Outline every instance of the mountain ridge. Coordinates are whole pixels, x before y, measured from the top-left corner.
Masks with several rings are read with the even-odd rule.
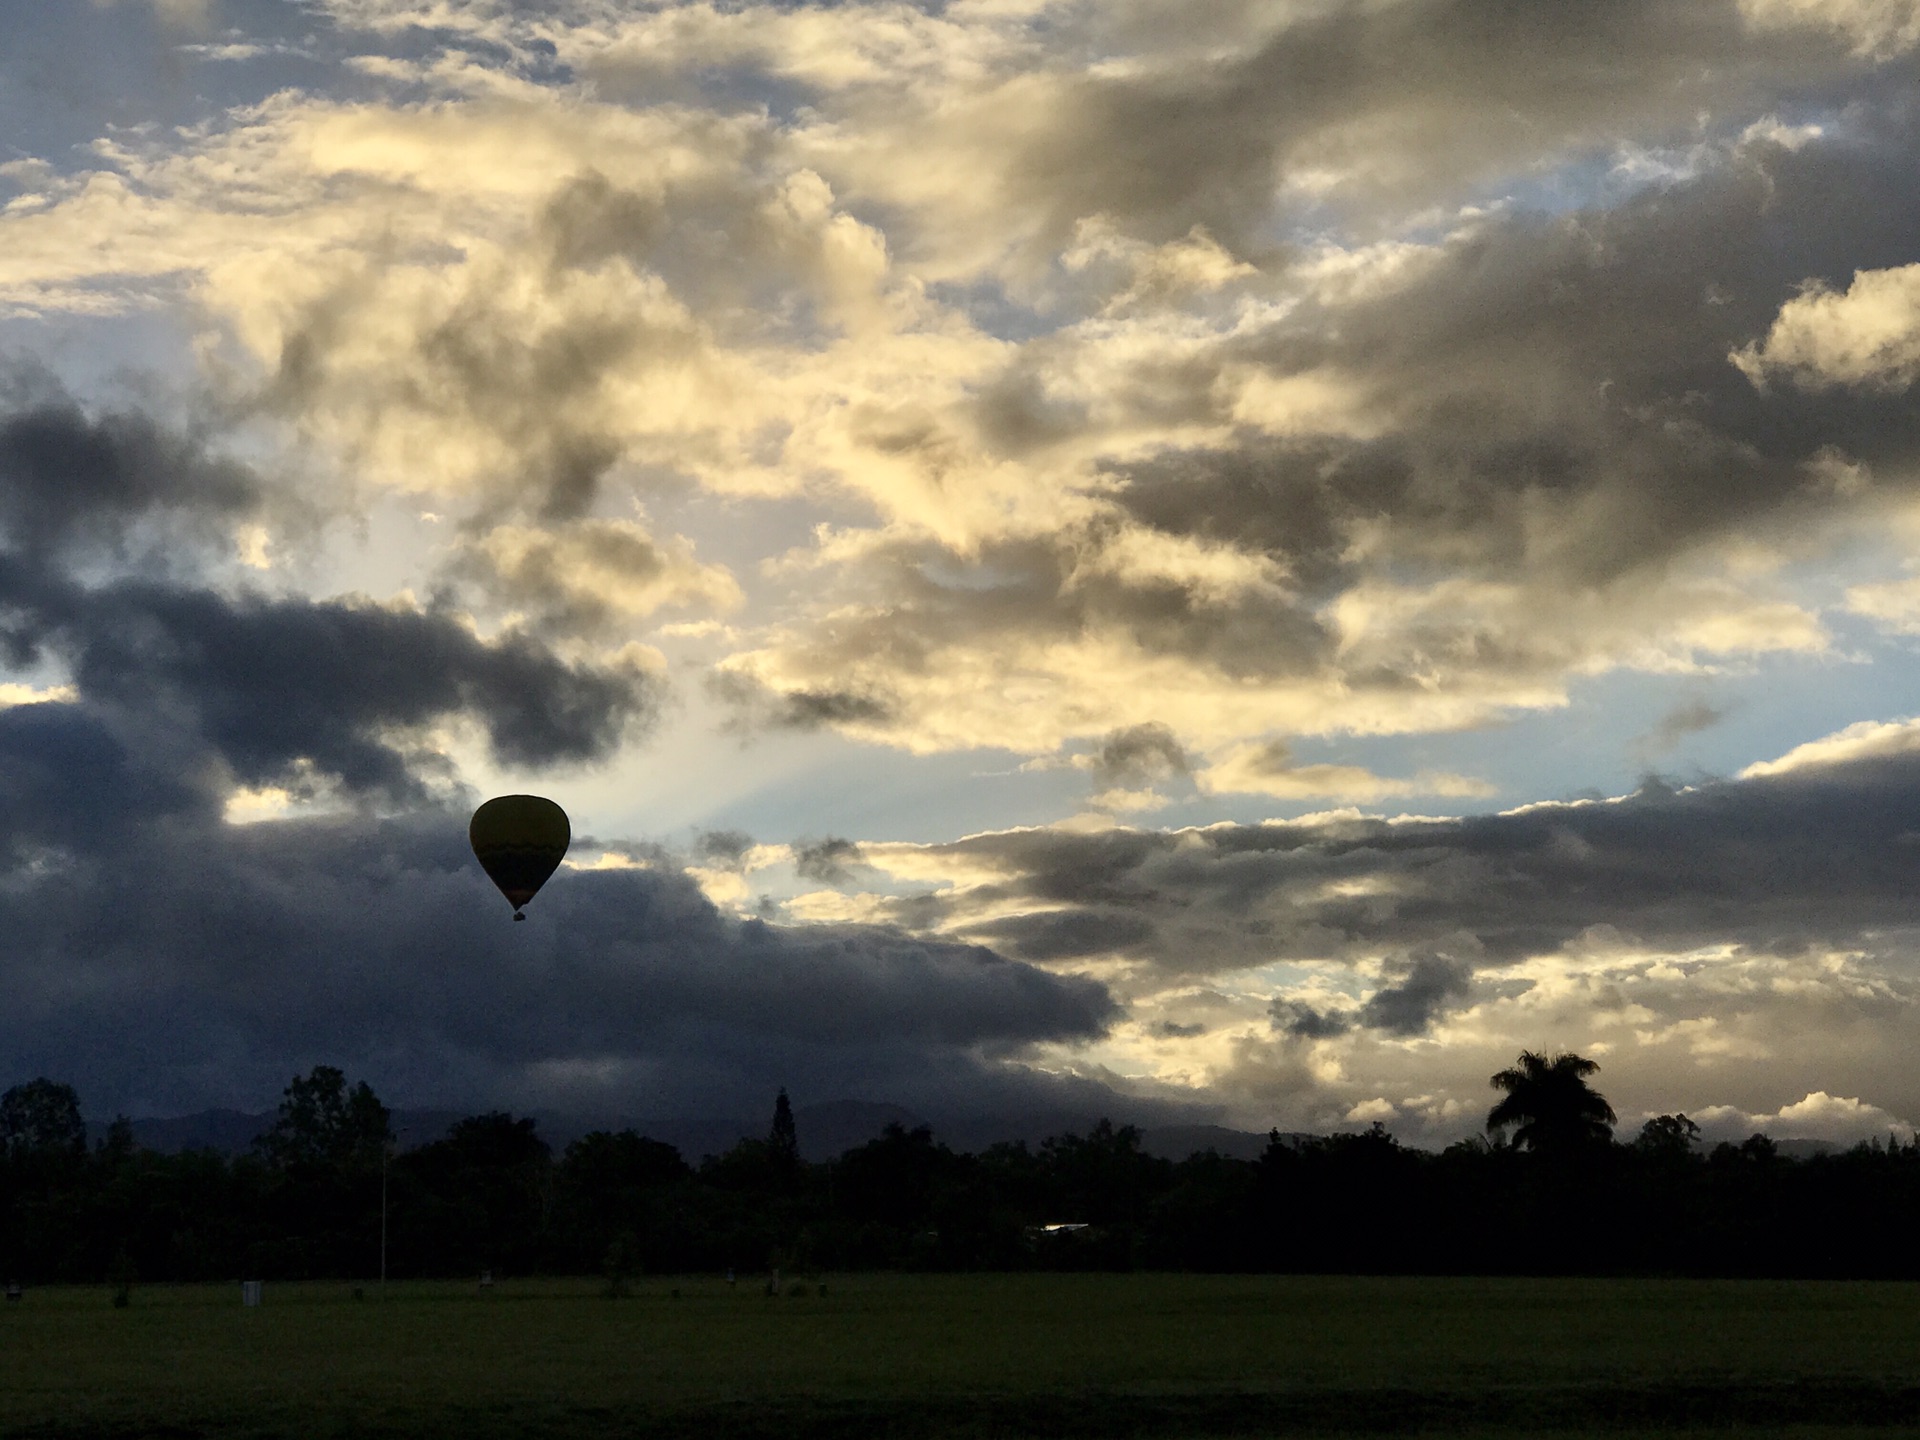
[[[819,1164],[879,1137],[890,1124],[909,1130],[925,1126],[941,1142],[963,1152],[978,1152],[998,1143],[1036,1144],[1054,1136],[1088,1133],[1103,1117],[1048,1113],[940,1122],[891,1103],[842,1099],[795,1107],[795,1123],[803,1158]],[[765,1138],[766,1124],[738,1119],[675,1118],[642,1122],[626,1117],[534,1110],[516,1116],[535,1120],[538,1133],[557,1153],[591,1131],[630,1129],[675,1146],[690,1163],[727,1151],[742,1140]],[[134,1141],[146,1148],[168,1153],[206,1148],[228,1155],[244,1153],[272,1126],[276,1113],[217,1108],[176,1116],[130,1119]],[[1268,1142],[1268,1134],[1211,1125],[1142,1127],[1141,1149],[1162,1159],[1180,1160],[1209,1149],[1237,1159],[1256,1159]],[[458,1121],[483,1112],[395,1108],[391,1122],[401,1149],[412,1149],[444,1138]],[[94,1122],[88,1126],[90,1139],[99,1140],[108,1127]]]

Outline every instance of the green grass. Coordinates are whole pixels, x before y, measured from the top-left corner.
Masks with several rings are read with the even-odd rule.
[[[243,1309],[238,1286],[137,1289],[131,1308],[112,1309],[106,1289],[40,1289],[0,1311],[0,1434],[22,1437],[99,1435],[676,1436],[811,1437],[1225,1435],[1284,1433],[1614,1434],[1920,1435],[1920,1286],[1910,1284],[1147,1276],[830,1276],[828,1296],[765,1298],[758,1285],[698,1278],[644,1281],[628,1299],[605,1300],[591,1281],[506,1281],[483,1297],[470,1285],[402,1283],[355,1303],[346,1284],[269,1285],[264,1307]]]

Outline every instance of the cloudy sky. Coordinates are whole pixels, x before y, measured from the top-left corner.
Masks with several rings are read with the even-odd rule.
[[[937,1118],[1092,1113],[1315,1131],[1380,1121],[1414,1144],[1473,1133],[1520,1048],[1588,1054],[1625,1124],[1683,1109],[1716,1134],[1864,1138],[1920,1119],[1920,14],[1916,0],[1208,0],[0,0],[0,1083],[45,1073],[76,1082],[91,1113],[269,1107],[294,1069],[334,1062],[404,1105],[544,1107],[631,1117],[760,1114],[772,1094],[893,1101]],[[516,927],[465,851],[465,815],[486,794],[534,789],[571,812],[574,858]]]

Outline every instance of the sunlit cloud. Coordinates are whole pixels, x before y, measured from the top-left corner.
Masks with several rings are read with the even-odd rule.
[[[1708,1138],[1743,1138],[1756,1132],[1780,1139],[1813,1138],[1844,1144],[1886,1140],[1890,1135],[1910,1143],[1914,1134],[1913,1125],[1855,1097],[1836,1097],[1818,1090],[1772,1114],[1750,1114],[1728,1106],[1708,1106],[1692,1116]]]
[[[1741,772],[1742,779],[1788,774],[1797,770],[1908,754],[1920,749],[1920,719],[1883,722],[1861,721],[1832,735],[1800,745],[1777,759],[1755,763]]]
[[[1800,295],[1785,304],[1762,342],[1734,353],[1732,360],[1758,384],[1778,373],[1807,388],[1840,385],[1870,386],[1894,390],[1905,389],[1920,372],[1920,264],[1886,270],[1857,272],[1844,293],[1811,280]]]

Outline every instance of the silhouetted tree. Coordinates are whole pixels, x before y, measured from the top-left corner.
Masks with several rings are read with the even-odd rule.
[[[634,1193],[683,1181],[693,1173],[674,1146],[636,1134],[632,1129],[618,1132],[594,1131],[568,1145],[563,1162],[569,1187],[587,1195]]]
[[[42,1077],[12,1088],[0,1096],[0,1264],[8,1275],[47,1278],[59,1274],[74,1275],[87,1268],[86,1237],[81,1231],[84,1209],[85,1127],[74,1088]]]
[[[664,1270],[686,1265],[698,1248],[697,1230],[705,1209],[685,1197],[693,1172],[673,1146],[625,1130],[615,1133],[595,1131],[569,1145],[555,1173],[556,1259],[591,1271],[617,1235],[631,1231],[640,1245],[642,1263],[651,1269]]]
[[[383,1149],[390,1139],[389,1112],[364,1080],[349,1091],[342,1071],[330,1066],[316,1066],[305,1078],[295,1076],[285,1090],[274,1126],[254,1143],[257,1150],[272,1166],[284,1170],[300,1168],[378,1169]]]
[[[877,1225],[904,1232],[926,1228],[936,1189],[955,1161],[947,1147],[936,1144],[929,1129],[923,1125],[909,1131],[896,1122],[888,1122],[881,1136],[843,1154],[834,1170],[838,1205],[857,1223]]]
[[[9,1089],[0,1098],[0,1145],[8,1159],[21,1160],[31,1156],[43,1157],[57,1154],[76,1158],[86,1154],[85,1126],[75,1088],[41,1077]]]
[[[460,1120],[442,1139],[405,1153],[393,1166],[398,1201],[393,1242],[403,1262],[441,1273],[494,1269],[524,1271],[535,1267],[535,1248],[545,1224],[551,1167],[549,1146],[537,1134],[536,1120],[492,1112]]]
[[[1506,1096],[1489,1113],[1486,1124],[1490,1131],[1515,1126],[1514,1144],[1540,1154],[1563,1156],[1609,1143],[1617,1116],[1606,1100],[1587,1083],[1587,1077],[1599,1071],[1599,1063],[1567,1052],[1549,1057],[1528,1050],[1520,1055],[1516,1066],[1498,1072],[1489,1080],[1493,1088],[1504,1091]]]
[[[1724,1167],[1745,1165],[1762,1167],[1771,1165],[1779,1159],[1778,1146],[1769,1136],[1756,1133],[1736,1147],[1729,1142],[1723,1142],[1715,1147],[1709,1158],[1713,1164]]]
[[[1646,1121],[1634,1143],[1636,1149],[1646,1154],[1673,1157],[1689,1157],[1700,1134],[1699,1126],[1683,1114],[1655,1116]]]
[[[391,1137],[388,1111],[364,1081],[349,1089],[340,1069],[318,1065],[305,1077],[295,1077],[287,1086],[274,1126],[255,1142],[256,1153],[265,1166],[262,1214],[271,1238],[262,1238],[247,1267],[266,1278],[298,1278],[371,1272],[378,1260],[380,1174],[383,1152]]]
[[[1132,1125],[1116,1126],[1102,1117],[1085,1136],[1069,1134],[1048,1138],[1040,1148],[1038,1161],[1049,1182],[1050,1200],[1057,1210],[1049,1219],[1090,1223],[1094,1225],[1138,1224],[1145,1219],[1150,1197],[1166,1184],[1172,1166],[1140,1150],[1141,1132]]]
[[[133,1134],[131,1122],[125,1115],[118,1115],[109,1125],[103,1137],[95,1144],[94,1162],[111,1170],[126,1163],[139,1148]]]
[[[444,1140],[409,1151],[391,1166],[392,1263],[397,1274],[472,1276],[484,1264],[541,1273],[604,1274],[615,1290],[638,1274],[762,1267],[1122,1268],[1134,1265],[1246,1271],[1508,1274],[1660,1274],[1920,1279],[1920,1251],[1900,1242],[1920,1208],[1920,1142],[1898,1141],[1803,1157],[1759,1137],[1700,1154],[1687,1116],[1656,1116],[1630,1145],[1604,1144],[1606,1105],[1586,1084],[1590,1062],[1534,1056],[1515,1067],[1507,1127],[1437,1154],[1401,1145],[1382,1127],[1334,1137],[1272,1136],[1258,1162],[1205,1153],[1174,1164],[1145,1154],[1133,1129],[1101,1124],[1088,1133],[964,1154],[939,1143],[929,1130],[895,1127],[829,1165],[774,1161],[774,1141],[756,1136],[691,1170],[671,1147],[629,1132],[586,1136],[555,1166],[532,1121],[496,1113],[461,1121]],[[69,1088],[49,1081],[0,1096],[8,1143],[0,1143],[0,1278],[91,1283],[231,1278],[368,1275],[378,1258],[380,1183],[376,1158],[384,1113],[371,1092],[324,1068],[294,1083],[264,1155],[168,1154],[140,1147],[129,1124],[117,1121],[90,1154],[76,1150],[78,1108]],[[1571,1099],[1546,1087],[1571,1072]],[[1587,1128],[1552,1123],[1571,1108]],[[1573,1157],[1545,1164],[1530,1150]]]
[[[1253,1257],[1244,1237],[1247,1229],[1261,1219],[1253,1209],[1258,1167],[1208,1151],[1193,1155],[1173,1168],[1173,1183],[1151,1206],[1145,1245],[1145,1262],[1152,1267],[1208,1271],[1230,1271],[1246,1266]]]

